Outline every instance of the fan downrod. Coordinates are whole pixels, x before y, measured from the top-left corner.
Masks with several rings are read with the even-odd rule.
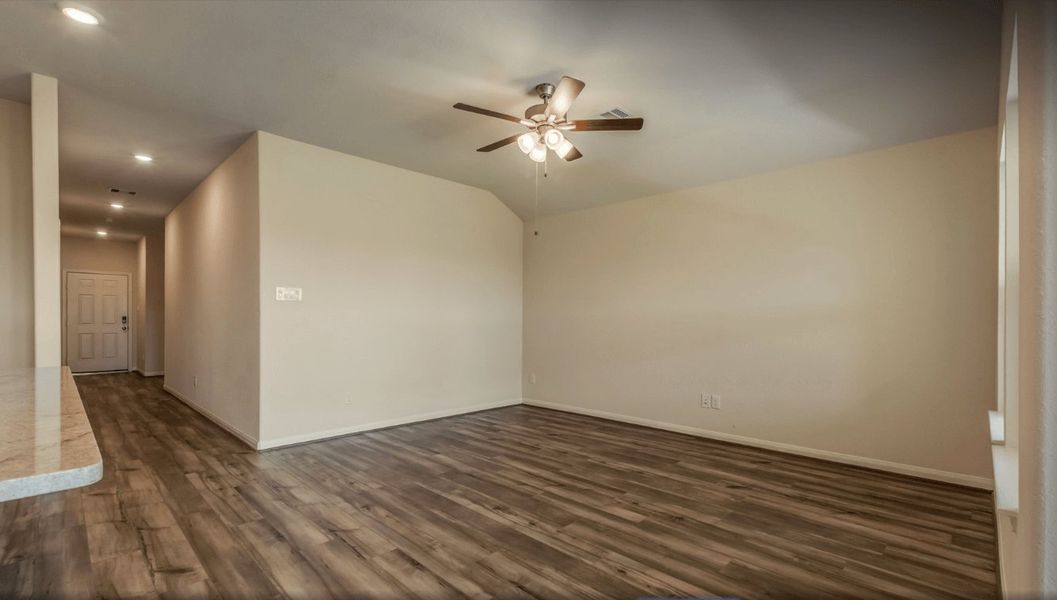
[[[542,120],[548,104],[555,91],[556,87],[554,84],[546,83],[540,83],[533,88],[533,91],[541,98],[542,102],[538,104],[528,107],[525,111],[525,118],[528,119],[538,121]]]
[[[555,90],[555,85],[548,83],[542,83],[535,86],[534,90],[539,97],[546,103],[552,96]]]

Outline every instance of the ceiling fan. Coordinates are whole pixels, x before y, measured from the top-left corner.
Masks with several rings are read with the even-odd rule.
[[[489,152],[516,142],[520,150],[536,162],[545,162],[548,148],[565,161],[573,161],[583,156],[563,133],[569,131],[601,131],[642,130],[643,118],[614,118],[579,120],[569,120],[566,113],[585,86],[584,82],[564,75],[557,86],[547,83],[536,85],[535,90],[543,102],[526,109],[524,118],[517,117],[457,102],[453,107],[457,109],[515,122],[527,127],[530,131],[514,135],[477,149],[478,152]]]

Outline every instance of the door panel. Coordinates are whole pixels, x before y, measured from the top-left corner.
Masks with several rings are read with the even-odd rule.
[[[112,358],[117,357],[118,351],[117,334],[108,332],[102,335],[103,345],[103,358]]]
[[[117,311],[117,297],[111,292],[102,296],[103,306],[102,315],[102,324],[114,324],[118,322]]]
[[[128,302],[129,284],[127,275],[111,275],[90,273],[70,272],[67,276],[67,362],[73,372],[128,370],[128,346],[130,319],[128,315]]]
[[[94,304],[95,296],[90,294],[80,294],[78,297],[80,303],[78,317],[78,323],[88,325],[94,323]]]
[[[94,351],[94,334],[90,333],[81,333],[79,343],[80,343],[79,354],[79,358],[85,360],[94,358],[93,349]]]

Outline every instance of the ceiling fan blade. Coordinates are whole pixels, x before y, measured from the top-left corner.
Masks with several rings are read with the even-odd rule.
[[[494,150],[510,144],[516,141],[521,134],[516,134],[509,137],[477,149],[478,152],[490,152]]]
[[[514,122],[520,124],[523,119],[509,115],[490,110],[469,105],[462,103],[455,103],[453,108],[470,112]]]
[[[574,145],[566,154],[563,158],[566,162],[570,162],[578,159],[583,156]]]
[[[548,100],[545,112],[547,116],[563,117],[567,113],[573,102],[585,87],[585,83],[579,80],[567,76],[563,76],[550,99]]]
[[[641,130],[644,122],[642,118],[624,118],[622,119],[601,119],[579,120],[572,121],[575,125],[574,131],[610,131],[633,130]]]

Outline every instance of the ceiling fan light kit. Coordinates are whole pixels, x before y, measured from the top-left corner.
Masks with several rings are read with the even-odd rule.
[[[559,129],[549,128],[543,134],[543,140],[547,147],[555,151],[559,145],[565,140],[564,136]]]
[[[571,152],[574,148],[573,144],[567,139],[563,139],[560,144],[558,144],[556,148],[553,149],[558,156],[564,160],[572,160],[569,157]]]
[[[546,160],[547,152],[547,147],[541,142],[537,142],[533,149],[528,153],[529,158],[535,162],[543,162]]]
[[[528,132],[518,136],[517,141],[519,148],[523,153],[528,154],[535,146],[538,140],[538,136],[533,132]]]
[[[611,118],[587,120],[569,120],[566,113],[585,86],[584,82],[564,75],[557,86],[547,83],[537,85],[534,90],[543,102],[526,108],[524,119],[461,103],[452,106],[457,109],[514,122],[529,128],[529,132],[509,137],[480,148],[477,152],[489,152],[515,142],[520,150],[535,162],[545,162],[548,149],[567,162],[583,157],[564,133],[568,131],[625,131],[640,130],[643,125],[643,118]]]

